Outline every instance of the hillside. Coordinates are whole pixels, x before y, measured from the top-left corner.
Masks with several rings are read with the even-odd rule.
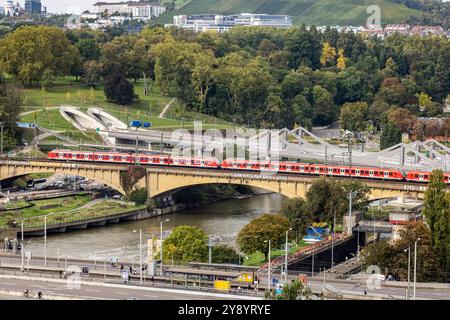
[[[295,24],[299,24],[304,23],[308,25],[364,25],[368,16],[366,12],[368,6],[374,4],[380,6],[382,18],[380,23],[406,22],[410,16],[419,16],[421,12],[387,0],[373,0],[369,1],[365,0],[183,0],[178,0],[177,5],[178,9],[167,13],[154,21],[157,23],[172,23],[174,15],[185,14],[215,13],[222,14],[227,14],[247,12],[252,13],[287,14],[293,16]]]

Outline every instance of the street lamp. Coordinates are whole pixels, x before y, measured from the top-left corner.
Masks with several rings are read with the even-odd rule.
[[[47,267],[47,217],[45,214],[44,219],[44,266]]]
[[[358,192],[356,192],[350,191],[348,196],[349,200],[349,212],[348,229],[348,235],[351,235],[352,233],[352,226],[351,222],[352,212],[352,199],[357,196]]]
[[[415,301],[416,297],[416,280],[417,262],[417,243],[422,239],[420,238],[419,238],[415,241],[414,246],[414,275],[413,292],[413,298]]]
[[[24,268],[24,224],[22,219],[21,224],[21,269],[23,272]],[[14,222],[14,224],[17,224],[17,222]]]
[[[404,249],[405,254],[408,250],[408,279],[407,296],[407,300],[409,300],[410,292],[410,269],[411,251],[411,247],[407,247],[409,248]]]
[[[169,222],[170,220],[171,219],[160,220],[160,242],[161,240],[160,247],[160,274],[162,277],[163,273],[163,222]]]
[[[288,228],[290,229],[286,230],[286,234],[285,251],[285,283],[287,283],[288,273],[288,235],[289,231],[292,231],[292,228]]]
[[[269,248],[268,253],[268,286],[268,291],[270,294],[271,283],[270,279],[271,275],[271,240],[265,240],[264,243],[268,243]]]
[[[139,273],[140,277],[140,284],[142,285],[143,280],[142,277],[142,229],[140,229],[139,232],[139,261],[140,271]],[[135,233],[138,231],[134,230],[133,229],[133,233]]]
[[[334,265],[334,240],[335,234],[336,216],[336,209],[339,204],[338,204],[334,206],[333,211],[333,222],[332,239],[331,256],[331,269],[333,269]]]

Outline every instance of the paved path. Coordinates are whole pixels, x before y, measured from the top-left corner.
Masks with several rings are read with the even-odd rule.
[[[172,104],[175,100],[175,98],[172,98],[168,104],[167,103],[165,107],[162,111],[159,116],[159,118],[163,118],[165,114],[168,110]]]

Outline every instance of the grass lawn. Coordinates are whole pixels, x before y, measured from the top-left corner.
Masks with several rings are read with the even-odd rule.
[[[267,262],[265,259],[263,252],[258,251],[249,256],[249,259],[244,259],[244,265],[249,266],[260,266]],[[295,245],[290,248],[289,253],[290,254],[294,253],[295,252],[301,248],[309,246],[311,244],[306,243],[302,240],[299,245]],[[274,259],[280,256],[285,254],[285,250],[272,250],[271,253],[271,259]]]
[[[34,206],[15,211],[8,211],[0,213],[0,227],[5,227],[8,223],[8,222],[16,220],[17,221],[28,218],[39,217],[51,213],[56,213],[66,211],[80,207],[93,200],[91,198],[89,195],[76,195],[78,196],[71,197],[48,199],[33,201]],[[50,208],[45,208],[49,206],[53,206]]]
[[[231,124],[223,120],[196,112],[188,111],[175,99],[164,118],[157,118],[164,108],[173,98],[161,95],[157,86],[153,85],[149,96],[143,96],[143,85],[142,81],[138,81],[134,86],[134,91],[139,97],[129,107],[120,106],[113,103],[107,102],[103,90],[103,85],[99,85],[94,90],[70,77],[58,79],[52,87],[45,91],[40,88],[31,88],[23,90],[24,98],[24,103],[23,112],[38,110],[35,116],[33,113],[22,116],[21,121],[26,122],[36,122],[41,126],[46,128],[70,132],[76,129],[64,120],[57,109],[47,109],[64,105],[70,105],[78,107],[84,111],[93,106],[99,107],[126,123],[132,120],[139,120],[152,122],[153,128],[166,129],[174,129],[182,126],[182,118],[185,118],[185,128],[193,128],[193,121],[198,120],[202,121],[205,129],[212,127],[227,128],[233,127]]]
[[[67,213],[58,213],[47,215],[47,225],[71,222],[72,221],[77,221],[95,218],[114,215],[116,214],[142,209],[146,206],[137,206],[132,203],[124,203],[112,200],[107,200],[99,203],[91,207],[80,210],[75,210],[71,212]],[[44,219],[43,216],[39,216],[26,222],[26,226],[31,227],[42,227],[44,223]]]

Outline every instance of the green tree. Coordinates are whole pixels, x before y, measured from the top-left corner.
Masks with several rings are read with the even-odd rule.
[[[134,97],[134,93],[133,86],[125,77],[121,72],[112,72],[106,76],[105,83],[104,92],[107,99],[112,102],[116,103],[120,105],[129,105],[133,101]]]
[[[267,261],[268,251],[268,244],[263,241],[271,240],[272,246],[273,248],[282,244],[285,238],[285,233],[289,228],[289,220],[284,216],[277,214],[276,215],[270,214],[265,214],[260,217],[254,219],[244,226],[239,233],[237,238],[237,242],[241,250],[247,254],[251,254],[257,251],[263,252]]]
[[[270,293],[266,291],[265,299],[268,300],[309,300],[313,294],[310,288],[305,286],[302,282],[296,279],[291,282],[283,285],[282,294],[277,294],[273,289]]]
[[[341,128],[345,130],[349,130],[353,132],[361,132],[365,130],[368,124],[367,120],[368,118],[368,106],[367,102],[357,102],[353,103],[346,103],[342,106],[340,114],[340,124]]]
[[[70,74],[72,64],[79,55],[78,51],[70,42],[62,30],[58,28],[45,26],[24,26],[17,29],[0,40],[0,64],[5,71],[26,84],[30,85],[34,82],[38,83],[41,80],[45,70],[50,69],[54,71],[56,76]]]
[[[425,206],[423,212],[431,231],[432,245],[436,250],[439,256],[440,265],[444,268],[448,268],[448,263],[450,252],[448,250],[450,245],[449,240],[450,226],[449,222],[450,210],[450,203],[446,194],[446,187],[442,170],[433,170],[430,176],[428,187],[425,193]]]
[[[221,244],[217,245],[212,247],[211,259],[213,264],[214,263],[235,264],[238,264],[240,259],[239,254],[231,247],[227,245]]]
[[[399,143],[402,141],[402,133],[398,127],[396,125],[388,123],[384,128],[381,135],[380,140],[380,149],[383,150]]]
[[[4,83],[0,83],[0,121],[4,123],[4,150],[8,151],[14,149],[21,141],[22,135],[22,131],[17,127],[16,123],[19,119],[23,100],[22,96],[19,90],[16,86],[9,84]]]
[[[288,219],[290,223],[290,227],[301,236],[301,235],[305,234],[307,228],[313,221],[311,214],[306,202],[303,198],[298,197],[296,198],[290,198],[283,201],[279,214],[283,215]]]
[[[406,281],[408,273],[408,253],[404,250],[411,247],[411,257],[413,258],[415,241],[420,238],[417,248],[417,281],[422,282],[440,281],[444,280],[441,266],[435,262],[439,258],[431,243],[431,231],[425,223],[420,221],[407,224],[399,232],[399,239],[392,243],[388,241],[381,241],[370,244],[361,251],[361,261],[364,268],[374,265],[379,267],[382,271],[387,273],[402,281]]]
[[[136,188],[138,189],[134,189],[127,198],[127,200],[131,201],[136,203],[136,205],[143,205],[147,202],[148,198],[148,194],[146,189],[144,188]]]
[[[172,256],[169,247],[175,247],[176,249],[174,259],[180,262],[202,262],[206,261],[208,253],[207,243],[208,237],[206,233],[198,227],[182,225],[175,228],[163,242],[163,260],[171,260]]]
[[[53,70],[51,69],[46,69],[43,74],[42,79],[42,87],[46,90],[48,90],[53,84],[55,80],[55,75]]]

